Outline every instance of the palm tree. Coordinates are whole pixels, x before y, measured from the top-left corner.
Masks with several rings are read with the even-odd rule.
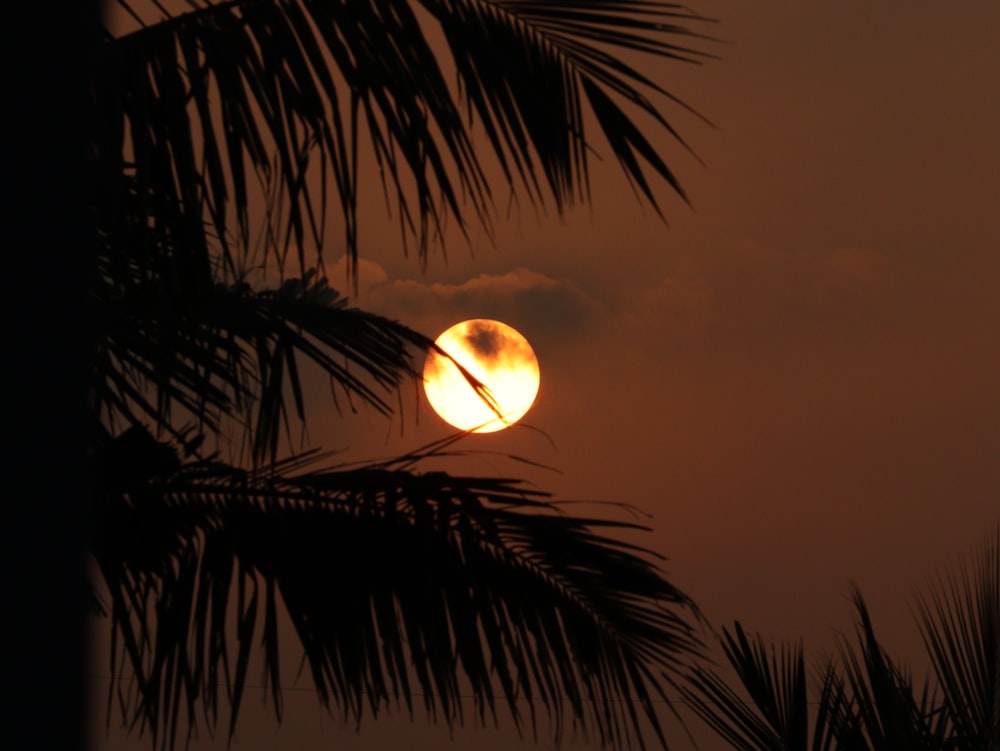
[[[754,751],[986,751],[1000,747],[1000,526],[972,557],[972,564],[949,569],[916,598],[916,616],[932,666],[932,679],[918,686],[908,672],[892,660],[878,639],[864,597],[855,590],[854,603],[858,618],[854,643],[844,640],[838,660],[825,662],[820,672],[820,687],[814,711],[810,710],[803,653],[800,646],[766,644],[759,636],[751,640],[737,621],[733,634],[723,628],[722,640],[725,656],[736,674],[739,688],[734,688],[715,668],[695,666],[681,692],[695,713],[736,750]],[[810,715],[813,721],[813,733],[807,732]]]
[[[537,711],[551,717],[557,736],[567,720],[611,744],[643,743],[643,723],[666,745],[655,709],[688,657],[699,652],[697,608],[663,577],[656,556],[619,539],[634,524],[567,516],[545,495],[511,479],[422,472],[425,460],[450,450],[450,440],[390,461],[348,467],[290,438],[309,410],[302,371],[316,368],[329,376],[335,398],[390,414],[394,390],[418,376],[416,358],[434,343],[401,324],[349,307],[324,277],[322,252],[335,230],[352,260],[359,250],[358,198],[360,181],[376,174],[422,258],[450,221],[465,233],[474,224],[490,229],[499,190],[560,211],[587,197],[588,161],[594,127],[640,194],[656,206],[650,172],[683,196],[680,185],[636,117],[680,139],[652,97],[670,97],[620,53],[698,62],[701,17],[673,3],[540,0],[191,0],[173,5],[118,0],[125,21],[105,37],[92,78],[97,271],[89,287],[100,330],[89,370],[92,552],[99,573],[94,606],[111,620],[112,697],[129,725],[169,748],[200,724],[234,729],[251,659],[262,659],[273,708],[282,717],[279,630],[293,628],[321,703],[354,718],[414,702],[451,725],[465,720],[467,694],[480,721],[506,707],[519,727],[535,727]],[[278,282],[264,289],[250,284],[259,266],[273,269]]]

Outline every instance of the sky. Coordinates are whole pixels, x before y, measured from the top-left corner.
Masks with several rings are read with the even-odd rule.
[[[461,448],[485,453],[460,469],[522,476],[561,499],[632,503],[651,530],[634,539],[667,559],[666,576],[689,594],[716,628],[735,621],[776,641],[802,639],[810,657],[832,652],[852,624],[849,593],[856,582],[870,604],[876,628],[893,655],[922,669],[919,636],[912,624],[912,594],[930,577],[972,548],[1000,518],[1000,318],[1000,229],[995,218],[1000,191],[1000,60],[994,47],[1000,4],[982,0],[840,0],[702,0],[694,8],[720,21],[709,30],[723,41],[708,47],[721,58],[699,67],[654,62],[648,70],[712,122],[711,126],[680,110],[667,110],[698,157],[665,145],[692,205],[660,190],[667,224],[636,199],[611,162],[594,163],[594,205],[563,217],[522,215],[500,225],[493,245],[477,234],[468,248],[457,239],[422,265],[403,254],[397,236],[374,207],[362,220],[359,306],[399,319],[430,336],[465,318],[497,318],[515,327],[531,341],[542,367],[540,396],[522,428],[468,438]],[[232,751],[285,747],[300,749],[551,748],[551,742],[520,739],[510,728],[448,730],[416,720],[389,717],[356,730],[322,714],[309,690],[288,692],[288,716],[280,728],[248,697]],[[391,422],[367,412],[346,420],[319,407],[308,425],[313,442],[368,457],[398,454],[450,434],[427,406],[411,399]],[[135,746],[135,739],[101,731],[97,747],[108,751]],[[489,452],[517,454],[555,469],[528,471]],[[671,729],[676,748],[691,748],[683,732]],[[196,742],[191,748],[222,748],[225,740]]]

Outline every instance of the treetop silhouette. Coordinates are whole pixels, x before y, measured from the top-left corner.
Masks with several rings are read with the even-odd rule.
[[[251,660],[261,659],[274,710],[282,717],[279,634],[291,627],[321,704],[356,720],[393,706],[418,707],[450,724],[465,722],[469,696],[478,722],[506,707],[521,728],[534,727],[539,710],[550,717],[557,737],[569,723],[612,745],[644,744],[643,726],[666,745],[654,704],[673,685],[686,658],[700,650],[697,608],[661,574],[657,555],[620,540],[634,523],[572,517],[546,495],[512,479],[425,472],[426,461],[452,450],[451,440],[393,460],[352,467],[290,438],[314,402],[300,375],[313,366],[328,374],[335,399],[391,414],[395,390],[420,374],[415,362],[434,342],[400,323],[351,307],[323,276],[323,253],[334,241],[355,260],[359,249],[360,180],[377,179],[422,258],[447,224],[491,228],[499,195],[560,211],[588,196],[589,150],[607,148],[641,196],[656,206],[653,175],[684,196],[654,133],[684,144],[656,101],[678,103],[632,59],[647,55],[697,63],[705,19],[674,3],[535,0],[243,0],[163,4],[119,0],[132,28],[106,37],[94,69],[92,147],[99,180],[93,198],[99,269],[89,285],[100,328],[90,370],[93,552],[100,575],[94,598],[112,625],[112,701],[128,724],[163,747],[174,747],[199,725],[234,732]],[[255,288],[252,271],[262,265],[275,270],[276,286]]]

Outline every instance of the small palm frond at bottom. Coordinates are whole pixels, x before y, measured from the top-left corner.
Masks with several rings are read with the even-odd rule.
[[[946,571],[917,600],[917,618],[942,696],[942,701],[956,741],[965,751],[994,751],[1000,747],[1000,526],[997,526],[970,563]]]
[[[858,616],[855,646],[845,642],[841,651],[841,662],[844,672],[842,712],[833,720],[838,746],[849,751],[894,751],[898,749],[937,751],[950,748],[948,737],[949,731],[946,719],[938,709],[937,698],[931,685],[926,683],[919,692],[911,676],[891,659],[877,638],[868,608],[860,592],[856,589],[853,597]]]
[[[667,700],[665,690],[701,647],[693,624],[701,617],[689,598],[666,581],[648,552],[609,536],[635,525],[564,515],[542,495],[508,479],[460,477],[387,466],[309,471],[303,460],[292,460],[253,473],[206,461],[186,464],[168,478],[157,478],[100,496],[95,556],[109,600],[116,691],[127,720],[167,748],[199,724],[217,727],[223,698],[228,705],[232,735],[252,658],[262,660],[275,711],[282,716],[279,633],[289,621],[303,652],[320,703],[356,722],[387,707],[422,708],[452,725],[464,723],[470,698],[478,721],[495,718],[504,706],[522,731],[547,715],[557,738],[569,727],[615,746],[645,745],[642,727],[650,728],[666,747],[654,703]]]
[[[832,668],[827,666],[823,674],[818,709],[810,742],[809,725],[809,707],[805,664],[801,646],[789,644],[769,645],[759,636],[751,639],[736,621],[732,632],[724,628],[720,639],[727,661],[734,671],[737,682],[731,685],[716,669],[695,666],[680,691],[691,710],[733,748],[742,751],[826,751],[834,746],[828,719],[838,703],[837,680]]]

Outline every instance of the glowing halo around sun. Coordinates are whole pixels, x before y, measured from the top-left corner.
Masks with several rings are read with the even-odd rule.
[[[533,405],[539,388],[540,372],[536,356],[528,341],[515,329],[501,322],[487,319],[472,319],[454,325],[440,335],[435,343],[459,363],[486,388],[496,407],[496,412],[470,384],[451,360],[433,351],[429,352],[423,371],[424,389],[430,405],[443,420],[458,429],[481,433],[495,432],[508,427],[523,417]]]

